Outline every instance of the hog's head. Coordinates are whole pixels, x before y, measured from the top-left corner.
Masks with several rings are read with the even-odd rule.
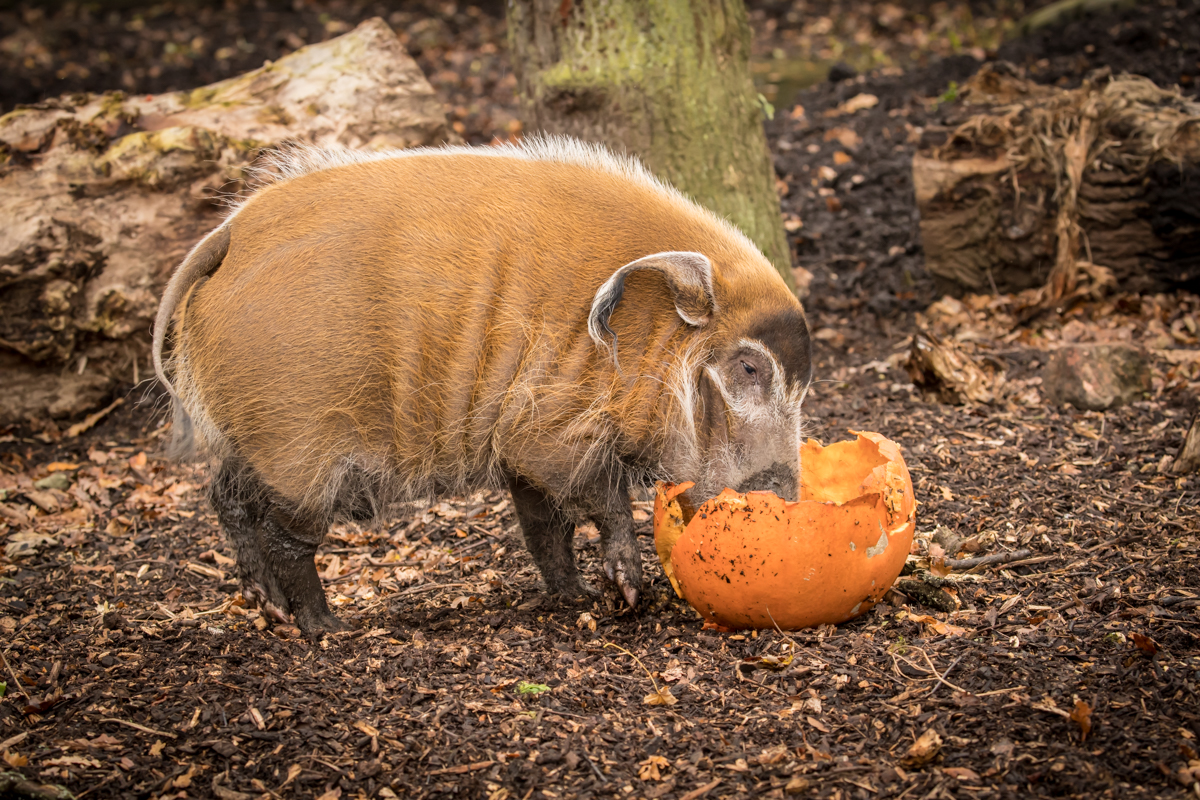
[[[663,274],[678,316],[689,330],[662,376],[670,403],[662,464],[672,480],[696,482],[690,494],[701,501],[728,487],[741,491],[767,490],[792,501],[798,498],[801,436],[801,407],[811,381],[811,343],[803,309],[765,259],[715,276],[710,258],[695,252],[664,252],[641,258],[622,267],[597,291],[589,319],[589,333],[598,344],[608,348],[616,339],[607,322],[623,293],[625,277],[634,270],[654,270]]]

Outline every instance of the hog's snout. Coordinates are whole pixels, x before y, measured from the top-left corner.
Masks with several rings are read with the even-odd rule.
[[[794,501],[798,499],[798,480],[796,467],[779,461],[771,466],[752,475],[741,483],[737,488],[738,492],[759,491],[771,491],[783,499]]]

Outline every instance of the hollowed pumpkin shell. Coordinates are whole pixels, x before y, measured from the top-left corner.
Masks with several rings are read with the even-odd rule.
[[[677,593],[711,623],[727,629],[766,628],[796,629],[826,623],[841,623],[868,611],[884,595],[900,572],[910,549],[916,521],[912,481],[897,444],[876,433],[851,431],[858,438],[825,447],[811,439],[802,447],[800,501],[790,503],[769,492],[739,493],[729,488],[703,503],[686,522],[684,494],[693,484],[659,484],[655,502],[654,523],[656,547],[665,571]]]

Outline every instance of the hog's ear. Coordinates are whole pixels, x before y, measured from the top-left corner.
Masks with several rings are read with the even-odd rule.
[[[656,270],[665,277],[678,315],[688,324],[697,327],[705,326],[717,310],[713,290],[712,263],[701,253],[668,251],[643,257],[621,267],[598,289],[592,304],[588,322],[588,330],[592,339],[601,347],[613,347],[615,356],[616,334],[609,326],[610,317],[623,295],[626,276],[637,270]]]

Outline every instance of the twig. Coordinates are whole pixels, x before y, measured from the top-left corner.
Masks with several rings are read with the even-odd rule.
[[[717,778],[709,783],[695,789],[680,797],[680,800],[697,800],[702,797],[715,788],[721,783],[721,779]]]
[[[651,672],[647,669],[637,656],[624,648],[609,642],[605,642],[604,647],[611,647],[618,650],[631,657],[646,673],[648,677],[651,681],[654,688],[655,694],[661,694]]]
[[[26,692],[22,686],[15,672],[9,664],[3,653],[0,653],[0,660],[2,660],[7,671],[12,678],[15,690],[19,693],[26,699],[27,703],[32,704],[32,698]]]
[[[943,677],[947,677],[966,655],[966,652],[958,656],[943,673]],[[931,697],[940,688],[940,684],[934,686],[927,695],[927,697]]]
[[[455,583],[445,584],[431,583],[423,585],[411,587],[398,593],[393,596],[406,596],[439,589],[468,587],[471,584],[463,583]]]
[[[1044,556],[1038,556],[1010,562],[1006,566],[1013,568],[1020,566],[1029,566],[1055,560],[1061,557],[1057,555],[1048,555]]]
[[[606,779],[587,753],[585,748],[581,747],[580,750],[585,761],[586,761],[601,783],[606,783]]]
[[[1007,563],[1031,556],[1033,551],[1028,549],[1023,549],[1005,553],[998,553],[962,559],[946,559],[946,565],[955,571],[963,571],[973,569],[977,567],[988,566]]]
[[[124,398],[119,397],[107,407],[87,416],[80,422],[70,426],[64,434],[65,438],[75,438],[93,427],[101,420],[114,410],[124,403]]]
[[[986,697],[1026,690],[1027,686],[1018,686],[1009,688],[993,690],[974,694],[975,697]]]
[[[153,729],[134,722],[117,718],[104,718],[98,721],[102,723],[112,723],[124,725],[152,735],[168,737],[172,739],[177,738],[177,734]]]
[[[929,656],[923,649],[915,648],[919,650],[929,666],[932,673],[940,683],[945,685],[955,691],[965,694],[971,694],[971,692],[955,685],[946,680],[942,675],[938,673]],[[948,675],[949,670],[946,671]]]

